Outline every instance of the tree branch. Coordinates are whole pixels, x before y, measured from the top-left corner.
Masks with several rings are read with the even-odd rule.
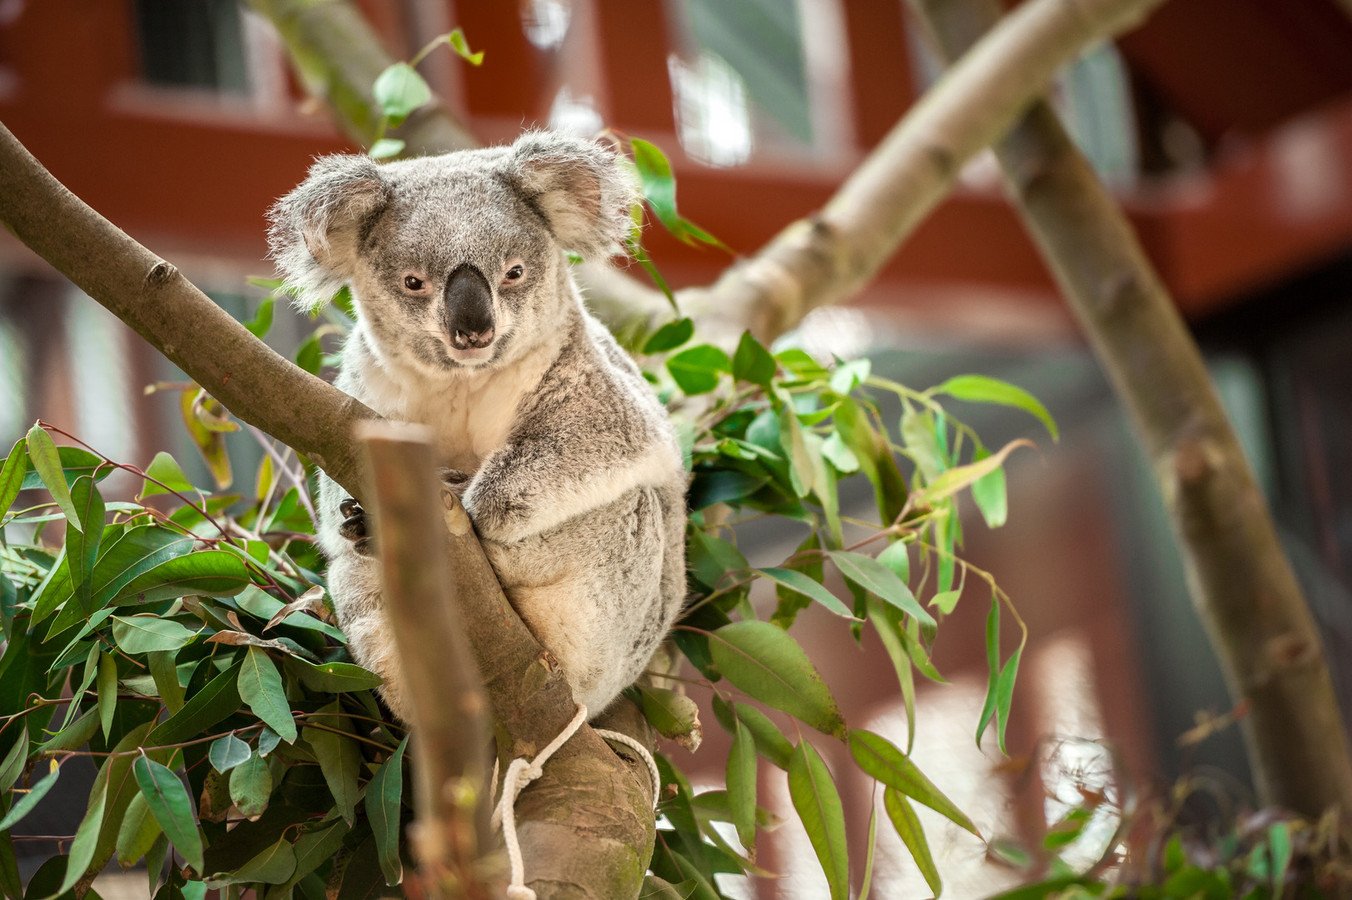
[[[352,398],[295,366],[254,337],[175,270],[82,202],[45,170],[4,126],[0,124],[0,219],[16,236],[183,369],[234,414],[306,454],[355,497],[366,495],[352,435],[356,423],[375,414]],[[518,814],[529,875],[536,860],[559,850],[555,833],[568,833],[568,852],[596,859],[590,881],[540,887],[542,898],[569,891],[605,899],[637,892],[654,838],[647,768],[622,761],[590,728],[584,728],[554,757],[543,778],[528,791]],[[565,678],[509,604],[461,505],[447,512],[447,565],[495,719],[507,737],[511,755],[531,755],[561,731],[577,709]],[[524,801],[534,791],[546,792],[557,782],[562,805],[544,810]],[[534,817],[551,833],[542,847],[532,845]],[[640,728],[631,735],[651,743],[651,734]]]
[[[1267,800],[1317,819],[1330,805],[1352,812],[1352,759],[1320,639],[1243,451],[1215,392],[1201,356],[1171,298],[1121,212],[1045,101],[1039,101],[995,149],[1021,214],[1125,407],[1150,458],[1187,564],[1190,591],[1228,675],[1232,695],[1249,703],[1243,728],[1262,794]],[[1000,18],[997,0],[911,0],[920,17],[928,21],[946,57],[957,58]]]
[[[1014,10],[966,53],[913,107],[816,215],[789,225],[752,259],[727,271],[699,300],[699,305],[767,340],[796,325],[811,309],[846,299],[872,278],[902,242],[950,190],[966,162],[1000,136],[1049,83],[1053,74],[1088,44],[1136,25],[1160,0],[1030,0]]]
[[[487,704],[465,632],[458,599],[449,593],[453,582],[444,546],[448,529],[464,512],[436,478],[427,429],[421,426],[377,421],[360,423],[357,436],[366,453],[380,565],[382,598],[396,646],[412,717],[418,817],[411,840],[424,888],[434,896],[489,897],[481,857],[493,844],[490,833]],[[444,521],[439,496],[447,499]]]

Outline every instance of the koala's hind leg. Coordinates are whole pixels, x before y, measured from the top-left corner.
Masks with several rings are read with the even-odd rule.
[[[340,626],[348,638],[349,651],[357,663],[379,675],[385,681],[379,692],[381,697],[399,719],[407,721],[407,713],[402,692],[402,670],[381,599],[379,569],[375,559],[350,550],[337,556],[330,562],[328,580]]]

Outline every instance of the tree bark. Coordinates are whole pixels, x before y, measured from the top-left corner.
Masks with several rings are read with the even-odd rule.
[[[423,892],[433,897],[492,897],[486,886],[494,874],[484,857],[492,846],[489,825],[489,790],[487,702],[466,635],[458,599],[451,594],[452,578],[444,545],[461,512],[455,499],[437,479],[427,430],[422,426],[376,421],[361,423],[356,433],[366,455],[370,483],[368,493],[377,534],[382,596],[398,652],[412,719],[417,821],[409,832]]]
[[[1268,801],[1317,819],[1329,806],[1352,812],[1352,759],[1320,638],[1302,593],[1279,542],[1268,508],[1214,389],[1200,353],[1168,293],[1116,203],[1078,151],[1046,101],[1038,101],[995,149],[1022,217],[1094,349],[1149,456],[1186,563],[1190,592],[1225,669],[1232,695],[1249,706],[1242,725],[1261,795]],[[911,0],[916,11],[930,25],[945,56],[957,59],[1000,19],[996,0]]]
[[[306,454],[355,497],[367,495],[353,435],[355,424],[375,414],[351,397],[293,365],[250,334],[178,272],[79,200],[43,168],[4,126],[0,124],[0,219],[16,236],[107,309],[127,323],[239,417]],[[560,852],[594,859],[595,867],[570,870],[577,881],[540,886],[540,896],[620,897],[637,893],[654,838],[648,770],[642,764],[624,761],[588,726],[566,744],[523,798],[518,810],[523,851],[531,878],[536,863]],[[576,708],[567,681],[507,601],[466,514],[458,502],[447,513],[447,561],[457,599],[494,716],[514,756],[531,756],[568,725]],[[554,794],[559,804],[547,809],[525,800],[534,792]],[[651,733],[640,723],[628,733],[651,744]]]

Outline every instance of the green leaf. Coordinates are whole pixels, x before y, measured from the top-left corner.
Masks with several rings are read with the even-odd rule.
[[[7,831],[20,821],[36,806],[55,784],[60,774],[60,769],[55,759],[50,761],[49,772],[25,793],[20,794],[7,814],[0,821],[0,832]]]
[[[821,584],[802,572],[782,567],[764,567],[756,570],[781,586],[814,600],[839,616],[851,619],[855,618],[853,612],[844,603]]]
[[[299,882],[303,878],[313,872],[338,853],[349,831],[347,824],[338,819],[327,826],[301,834],[296,840],[293,848],[296,864],[294,872],[282,886],[283,891]]]
[[[1000,670],[999,640],[1000,632],[1000,604],[997,597],[992,596],[991,607],[987,618],[985,634],[988,671],[988,684],[982,710],[980,714],[975,737],[976,743],[979,748],[983,736],[996,711],[997,693]]]
[[[170,454],[162,451],[157,453],[145,470],[148,479],[155,479],[155,481],[147,480],[140,494],[140,498],[176,492],[190,496],[198,491]]]
[[[486,52],[480,51],[475,52],[470,50],[465,36],[462,29],[457,27],[446,35],[447,42],[459,56],[474,66],[481,66]]]
[[[37,748],[44,753],[65,750],[76,750],[88,743],[98,730],[100,722],[97,709],[89,709],[74,720],[73,724],[64,727]]]
[[[635,686],[641,707],[649,724],[666,738],[676,740],[692,751],[698,747],[702,737],[698,705],[688,696],[669,689],[640,684]]]
[[[230,596],[238,593],[250,584],[248,572],[243,561],[234,553],[223,550],[201,550],[162,561],[128,581],[118,589],[113,600],[115,605],[139,604],[197,594],[216,596]]]
[[[175,651],[153,651],[146,654],[148,665],[157,691],[169,713],[173,715],[183,708],[185,701],[184,687],[179,682]]]
[[[929,807],[976,836],[982,836],[968,817],[957,808],[919,769],[912,761],[889,741],[881,736],[865,730],[854,730],[849,733],[848,742],[852,755],[860,769],[884,784]]]
[[[244,323],[247,330],[260,340],[265,338],[272,326],[275,301],[275,295],[269,295],[262,300],[254,317],[251,321]]]
[[[928,604],[938,610],[942,615],[948,615],[952,613],[956,606],[961,596],[961,591],[956,589],[937,593],[930,600]]]
[[[245,762],[252,756],[250,745],[232,733],[212,742],[208,754],[210,763],[217,772],[226,773]]]
[[[923,627],[934,628],[937,624],[932,615],[921,606],[905,582],[900,579],[891,568],[874,558],[856,552],[840,550],[828,553],[845,578],[916,619]]]
[[[268,762],[259,755],[251,755],[248,759],[233,768],[229,777],[229,791],[231,799],[242,815],[250,819],[256,818],[266,812],[274,785]]]
[[[288,657],[285,661],[286,667],[294,673],[308,690],[325,693],[339,693],[371,690],[384,683],[380,676],[354,663],[332,662],[315,664],[296,657]]]
[[[1023,440],[1016,440],[1007,444],[994,454],[988,455],[969,464],[952,467],[931,478],[921,494],[924,502],[932,504],[951,496],[1000,470],[1006,459],[1013,450],[1021,446],[1031,446],[1030,442]]]
[[[228,873],[225,877],[213,876],[211,880],[214,884],[221,881],[233,884],[281,884],[287,882],[295,871],[297,863],[294,849],[291,843],[283,838],[278,840],[254,856],[238,868]]]
[[[708,232],[679,214],[676,202],[676,183],[670,162],[657,146],[645,140],[634,138],[630,140],[635,166],[645,200],[664,227],[676,238],[689,245],[704,243],[728,250],[724,244]]]
[[[0,516],[9,510],[21,489],[29,467],[29,459],[26,442],[23,438],[16,443],[0,468]]]
[[[414,111],[432,100],[432,92],[422,76],[406,62],[396,62],[382,71],[373,84],[373,96],[385,116],[397,124]]]
[[[732,363],[724,350],[709,344],[700,344],[677,353],[667,359],[666,367],[681,390],[688,395],[696,395],[709,392],[717,386],[721,373],[730,372]]]
[[[97,693],[97,705],[102,733],[106,741],[110,738],[117,701],[118,683],[118,675],[115,657],[110,653],[100,653],[98,672]]]
[[[805,497],[813,491],[816,479],[816,472],[813,454],[809,451],[807,441],[801,424],[791,403],[784,403],[778,413],[781,445],[789,462],[790,484],[796,496]]]
[[[829,383],[832,390],[839,394],[848,394],[866,381],[871,373],[871,362],[867,357],[837,364],[831,374]]]
[[[780,710],[825,733],[843,737],[846,730],[839,709],[821,677],[799,644],[783,630],[766,622],[744,621],[723,626],[710,634],[710,648],[719,670],[736,686],[751,696]]]
[[[846,443],[838,431],[832,431],[823,442],[821,449],[822,454],[839,473],[850,474],[859,470],[861,465],[858,455]]]
[[[151,615],[139,615],[131,617],[111,616],[113,639],[123,651],[129,654],[140,654],[159,651],[173,651],[187,645],[197,634],[174,620],[161,618]]]
[[[71,488],[72,503],[84,524],[83,528],[70,523],[65,535],[66,560],[73,590],[82,610],[88,613],[93,611],[92,575],[104,531],[105,509],[104,502],[93,481],[89,476],[81,476],[75,480]]]
[[[691,535],[688,548],[689,555],[688,568],[697,580],[711,588],[717,588],[726,580],[727,576],[741,573],[749,569],[749,564],[736,546],[705,531],[696,530]]]
[[[694,323],[689,317],[681,317],[660,327],[647,339],[642,348],[642,354],[654,354],[668,351],[687,343],[694,335]]]
[[[354,739],[315,727],[306,727],[302,731],[305,740],[314,750],[326,783],[343,818],[351,825],[355,823],[355,811],[359,796],[358,775],[361,765],[361,755]],[[335,700],[318,711],[318,720],[324,725],[343,731],[350,731],[350,724],[345,716],[340,716],[340,702]]]
[[[740,842],[754,856],[756,835],[757,773],[758,769],[755,740],[749,728],[739,720],[735,720],[735,730],[726,768],[727,797],[731,814]]]
[[[751,335],[750,331],[745,331],[740,340],[732,361],[733,376],[739,380],[759,385],[768,389],[777,371],[777,365],[775,359],[764,346]]]
[[[1023,648],[1022,643],[1008,659],[1001,669],[996,684],[996,713],[998,746],[1002,754],[1006,752],[1006,734],[1015,683]]]
[[[91,792],[91,801],[84,817],[78,827],[70,847],[65,874],[57,893],[63,894],[75,885],[87,872],[95,855],[97,841],[103,825],[107,800],[108,786],[105,782],[102,788]]]
[[[239,709],[240,697],[237,684],[240,668],[237,664],[216,675],[204,686],[190,697],[181,709],[152,730],[146,742],[150,745],[163,745],[183,741],[201,734]]]
[[[17,781],[22,772],[27,759],[29,748],[29,737],[26,721],[21,727],[19,735],[0,764],[0,792],[7,792]]]
[[[994,404],[1022,409],[1039,419],[1055,441],[1060,439],[1055,421],[1043,404],[1025,390],[1001,380],[980,375],[961,375],[949,379],[933,390],[937,393],[945,393],[957,399],[970,402]]]
[[[1292,860],[1292,847],[1289,823],[1279,822],[1272,825],[1268,831],[1268,844],[1272,859],[1271,868],[1271,880],[1273,896],[1280,897],[1285,891],[1286,874]]]
[[[29,459],[46,487],[71,524],[77,528],[82,528],[82,524],[72,499],[69,486],[62,468],[61,457],[50,435],[35,423],[25,437]]]
[[[372,144],[368,152],[369,156],[374,159],[381,160],[392,158],[401,154],[406,146],[406,142],[401,139],[385,137],[379,139]],[[312,363],[313,368],[305,367],[313,374],[317,374],[320,367],[319,345],[317,341],[313,344],[314,352]]]
[[[189,797],[179,777],[171,770],[145,756],[138,756],[133,765],[133,772],[137,783],[156,821],[177,850],[194,870],[200,873],[203,867],[203,846]]]
[[[908,545],[900,541],[894,541],[878,554],[877,561],[885,566],[904,583],[909,582],[910,576],[910,566]]]
[[[116,840],[116,849],[118,861],[123,868],[127,868],[146,856],[157,839],[163,832],[150,810],[144,795],[138,792],[132,798],[120,823]]]
[[[849,864],[842,804],[829,770],[817,751],[805,741],[798,744],[791,760],[788,775],[790,797],[825,873],[832,900],[849,900]]]
[[[250,646],[240,669],[238,679],[239,696],[246,703],[256,716],[271,728],[288,743],[293,743],[297,736],[295,721],[286,698],[282,681],[275,665],[265,651],[257,647]]]
[[[403,758],[408,741],[406,736],[389,758],[374,775],[367,787],[365,798],[365,808],[375,839],[381,868],[387,885],[396,885],[402,881],[402,864],[398,853],[403,785]]]
[[[942,892],[942,882],[934,862],[932,854],[917,814],[905,796],[895,788],[887,787],[884,792],[884,806],[897,833],[911,854],[932,892],[937,898]]]
[[[999,467],[974,481],[971,486],[971,494],[988,527],[995,528],[1003,526],[1007,520],[1008,512],[1008,502],[1006,484],[1006,477],[1003,467]],[[985,458],[990,454],[982,447],[977,453],[977,461]]]

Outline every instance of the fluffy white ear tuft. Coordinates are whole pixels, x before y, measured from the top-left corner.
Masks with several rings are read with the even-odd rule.
[[[323,306],[352,276],[362,226],[381,211],[392,192],[377,163],[365,156],[336,155],[317,159],[304,181],[270,208],[269,242],[271,254],[287,284],[296,291],[295,304],[307,312]]]
[[[629,211],[639,196],[632,171],[626,160],[599,143],[550,132],[535,131],[524,134],[513,144],[509,162],[520,190],[544,215],[557,240],[563,247],[589,259],[603,257],[622,247],[633,226]]]

